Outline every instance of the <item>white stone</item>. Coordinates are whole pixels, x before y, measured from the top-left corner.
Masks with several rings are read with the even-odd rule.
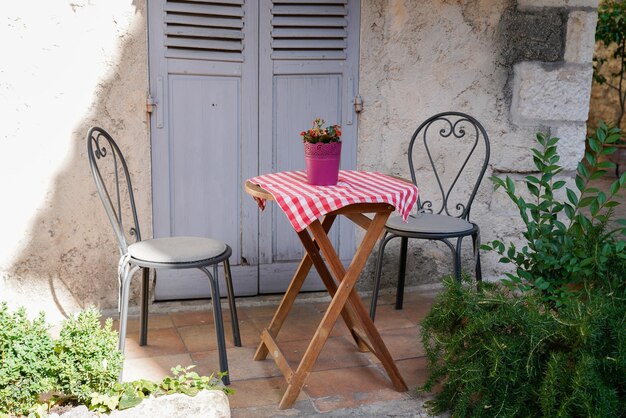
[[[217,390],[210,391],[204,390],[193,397],[181,394],[174,394],[145,400],[137,406],[128,410],[118,411],[113,411],[110,415],[111,418],[125,418],[144,417],[159,418],[174,417],[197,418],[225,418],[230,417],[230,408],[227,396],[223,391]]]
[[[585,148],[586,128],[586,124],[569,124],[556,127],[552,132],[552,136],[560,138],[557,146],[559,154],[561,157],[559,163],[565,170],[570,171],[576,170],[578,163],[583,159]]]
[[[181,394],[175,394],[158,397],[151,397],[142,401],[140,404],[132,408],[114,411],[109,414],[96,414],[90,411],[83,405],[76,407],[60,416],[62,418],[94,418],[101,417],[122,418],[135,418],[139,417],[162,418],[178,417],[193,418],[226,418],[230,417],[230,408],[228,399],[225,393],[220,390],[203,390],[193,397]]]
[[[587,63],[591,62],[593,56],[595,45],[595,34],[597,19],[597,12],[574,11],[569,14],[567,28],[566,45],[564,55],[565,62],[582,63]]]
[[[577,122],[586,122],[588,114],[592,75],[592,65],[575,65],[559,66],[530,62],[523,62],[515,65],[514,70],[513,97],[511,108],[511,115],[515,123],[522,126],[535,125],[554,121]]]
[[[597,8],[599,1],[597,0],[518,0],[518,6],[520,10],[530,9],[534,9],[546,7],[566,7],[593,8]]]

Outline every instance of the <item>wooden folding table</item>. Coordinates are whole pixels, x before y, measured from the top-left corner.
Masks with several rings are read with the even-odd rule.
[[[357,203],[348,205],[326,214],[321,220],[315,220],[305,229],[299,232],[298,235],[306,251],[270,324],[261,334],[261,341],[254,357],[258,361],[264,360],[270,353],[289,385],[279,405],[280,410],[291,407],[298,396],[337,319],[341,314],[360,351],[370,351],[378,357],[397,391],[407,391],[407,386],[355,289],[356,282],[376,242],[382,235],[386,221],[395,208],[389,203]],[[276,338],[312,266],[317,270],[332,299],[317,329],[296,370],[292,369],[277,344]],[[328,232],[338,215],[344,216],[365,230],[365,235],[346,271],[328,236]],[[246,192],[257,199],[274,200],[272,195],[260,186],[247,181],[245,185]],[[373,214],[372,220],[363,214]]]

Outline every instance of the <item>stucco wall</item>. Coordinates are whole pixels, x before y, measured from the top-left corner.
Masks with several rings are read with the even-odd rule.
[[[70,2],[4,2],[0,8],[0,35],[3,57],[0,61],[0,175],[3,199],[0,221],[0,299],[9,302],[11,306],[24,305],[33,311],[45,310],[52,320],[89,302],[105,308],[114,306],[116,297],[114,273],[117,260],[113,235],[96,194],[87,161],[85,135],[89,126],[99,125],[110,131],[125,150],[134,178],[143,229],[150,235],[150,154],[145,103],[147,92],[147,53],[145,0],[77,0]]]
[[[406,152],[412,132],[426,118],[441,111],[456,110],[471,114],[484,125],[491,139],[491,163],[472,210],[472,219],[481,225],[482,240],[502,239],[506,241],[519,237],[521,232],[518,212],[502,191],[494,192],[489,175],[509,175],[518,180],[534,169],[530,149],[539,130],[561,137],[562,164],[571,172],[582,157],[591,81],[591,56],[593,49],[597,1],[502,0],[431,0],[425,8],[422,2],[404,0],[362,1],[360,89],[365,108],[360,117],[358,159],[359,168],[409,177]],[[407,284],[437,282],[452,271],[450,251],[441,243],[425,243],[413,240],[409,245]],[[398,246],[387,246],[383,284],[395,283]],[[493,279],[500,277],[504,267],[498,264],[496,255],[483,252],[483,275]],[[434,196],[434,179],[418,174],[418,182],[423,197]],[[467,239],[464,245],[464,269],[474,273],[471,258],[471,240]],[[368,264],[368,277],[372,276],[374,258]],[[447,149],[448,158],[455,159],[455,149]],[[368,289],[372,280],[364,280],[361,285]]]

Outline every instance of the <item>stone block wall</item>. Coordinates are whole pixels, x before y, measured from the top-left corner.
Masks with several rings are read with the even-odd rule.
[[[408,177],[407,146],[414,129],[427,117],[442,111],[455,110],[471,114],[484,125],[491,139],[491,158],[488,170],[472,209],[472,219],[481,225],[482,240],[519,241],[522,231],[517,210],[502,191],[494,191],[488,176],[511,176],[524,189],[521,180],[534,169],[530,147],[534,146],[535,134],[540,131],[561,137],[560,150],[566,174],[571,176],[583,155],[592,76],[592,59],[598,0],[492,0],[464,1],[432,0],[427,7],[420,7],[416,1],[378,1],[362,2],[360,91],[364,101],[364,110],[360,117],[358,167]],[[410,241],[407,285],[440,282],[441,277],[452,272],[450,251],[443,244]],[[382,285],[392,286],[395,282],[398,246],[389,245],[386,252]],[[486,277],[496,280],[505,271],[495,254],[482,252],[483,272]],[[473,273],[470,239],[464,243],[464,269]],[[420,185],[422,196],[427,197],[436,191],[426,177]],[[373,277],[373,256],[368,265],[368,276]],[[371,287],[371,281],[366,279],[361,284],[364,289]],[[446,152],[453,160],[454,149]]]

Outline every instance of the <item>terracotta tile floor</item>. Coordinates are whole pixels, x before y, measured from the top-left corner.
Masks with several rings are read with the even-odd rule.
[[[310,415],[382,402],[406,400],[415,396],[414,388],[425,381],[426,375],[426,363],[419,333],[419,323],[432,305],[436,290],[406,292],[404,310],[394,310],[393,295],[383,295],[379,300],[376,325],[409,387],[409,392],[401,393],[395,391],[376,357],[370,353],[359,353],[341,319],[334,328],[308,379],[293,409],[280,412],[277,407],[287,384],[272,359],[253,361],[253,355],[258,345],[260,332],[269,322],[278,303],[275,298],[259,297],[238,299],[238,310],[243,347],[234,347],[227,304],[223,302],[231,386],[237,392],[229,397],[233,417],[292,415]],[[212,313],[207,302],[207,310],[170,313],[154,313],[150,315],[148,345],[142,348],[138,344],[138,317],[129,317],[124,380],[143,378],[158,380],[169,373],[169,369],[179,364],[185,366],[194,364],[200,374],[210,374],[218,369],[218,359]],[[282,350],[292,367],[296,367],[328,304],[306,298],[296,303],[278,338]],[[369,299],[363,301],[369,308]]]

